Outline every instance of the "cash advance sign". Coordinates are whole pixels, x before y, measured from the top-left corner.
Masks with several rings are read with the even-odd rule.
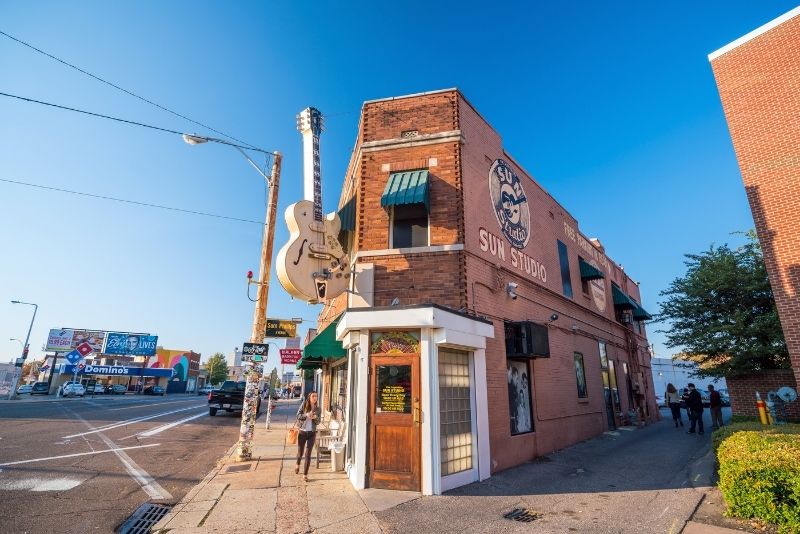
[[[479,241],[480,249],[511,265],[514,270],[518,270],[519,274],[544,283],[547,279],[547,272],[544,263],[522,252],[531,238],[531,219],[529,203],[520,179],[506,161],[497,158],[490,168],[488,178],[489,192],[493,210],[502,234],[511,246],[507,249],[505,240],[482,227],[479,230]]]

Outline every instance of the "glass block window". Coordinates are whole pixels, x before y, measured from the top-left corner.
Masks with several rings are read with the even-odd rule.
[[[472,386],[470,380],[470,353],[441,348],[439,352],[439,392],[441,475],[445,476],[469,470],[473,468],[473,441],[471,408]]]

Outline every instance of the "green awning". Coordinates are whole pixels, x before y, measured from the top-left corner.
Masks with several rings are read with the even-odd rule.
[[[422,203],[429,209],[429,171],[425,170],[417,170],[408,172],[394,173],[390,174],[387,184],[381,198],[381,206],[384,208],[397,205],[416,204]]]
[[[589,280],[602,279],[606,277],[600,270],[583,260],[584,259],[579,258],[579,264],[581,279],[584,280]]]
[[[311,362],[318,361],[322,364],[326,360],[342,358],[347,355],[346,350],[342,347],[342,343],[336,339],[336,328],[341,317],[339,316],[315,337],[312,341],[307,344],[303,350],[303,355],[301,359],[298,363],[298,368],[302,368],[299,364],[303,362]]]
[[[639,306],[619,288],[616,285],[612,284],[612,293],[614,306],[619,308],[635,310]]]
[[[637,304],[633,312],[633,319],[638,321],[642,321],[651,320],[652,316],[645,310],[641,306]]]
[[[316,369],[322,367],[323,363],[322,359],[312,358],[306,359],[302,358],[298,362],[296,367],[299,369]]]
[[[338,212],[341,224],[341,231],[355,231],[355,222],[356,208],[355,210],[356,197],[354,196],[344,204],[344,205]]]

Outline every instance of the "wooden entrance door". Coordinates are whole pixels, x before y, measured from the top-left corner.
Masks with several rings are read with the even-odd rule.
[[[420,396],[419,355],[405,355],[373,356],[370,362],[370,389],[368,482],[370,487],[387,489],[417,491],[421,490],[420,467],[420,429],[421,419]]]

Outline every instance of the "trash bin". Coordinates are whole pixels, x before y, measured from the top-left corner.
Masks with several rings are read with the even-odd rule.
[[[345,443],[338,441],[332,443],[330,447],[331,457],[331,471],[335,472],[344,470],[344,457]]]

